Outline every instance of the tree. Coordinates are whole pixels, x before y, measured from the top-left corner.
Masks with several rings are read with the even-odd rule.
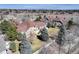
[[[21,54],[31,54],[32,52],[31,44],[26,40],[26,35],[25,34],[21,35],[23,36],[21,40],[21,42],[19,46],[19,50]]]
[[[49,38],[48,33],[46,28],[45,28],[39,32],[41,32],[41,35],[37,36],[38,38],[39,39],[43,41],[47,41]]]
[[[8,29],[8,28],[10,24],[8,23],[9,22],[4,20],[0,25],[0,29],[4,35]]]
[[[58,38],[56,39],[56,43],[60,45],[62,45],[64,32],[63,28],[60,28],[60,30],[58,34]]]
[[[48,29],[49,28],[52,27],[56,27],[54,25],[56,24],[54,22],[50,22],[50,20],[47,24]]]
[[[69,29],[73,24],[73,19],[72,17],[70,21],[69,19],[67,26],[68,24],[67,29]]]
[[[49,29],[51,26],[51,25],[48,21],[47,26]]]
[[[16,30],[16,27],[8,21],[4,20],[0,25],[0,29],[2,32],[2,33],[7,35],[8,39],[8,40],[13,41],[17,39],[17,36],[18,34]]]
[[[20,41],[23,39],[23,34],[19,33],[18,32],[18,36],[17,40]]]
[[[60,30],[58,34],[58,38],[56,39],[56,43],[60,45],[63,45],[63,43],[65,39],[65,28],[62,22],[57,20],[53,20],[52,23],[53,23],[53,27],[58,27]]]
[[[42,16],[38,16],[35,21],[40,21],[41,17]]]

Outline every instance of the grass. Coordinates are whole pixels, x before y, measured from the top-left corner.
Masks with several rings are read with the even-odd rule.
[[[48,35],[51,36],[57,35],[58,31],[59,33],[59,28],[57,27],[53,28],[48,28]]]
[[[35,38],[32,42],[31,48],[32,46],[32,52],[35,53],[33,52],[37,51],[40,47],[41,49],[42,43],[40,40],[36,38],[36,40]]]

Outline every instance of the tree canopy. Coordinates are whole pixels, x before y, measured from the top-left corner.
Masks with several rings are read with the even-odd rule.
[[[48,33],[46,28],[45,28],[39,32],[41,32],[41,35],[37,36],[38,38],[39,39],[43,41],[47,41],[49,38]]]
[[[38,16],[35,21],[40,21],[41,17],[42,16]]]
[[[16,28],[13,24],[8,21],[4,20],[0,25],[0,29],[2,32],[2,33],[7,35],[8,39],[8,40],[13,41],[17,39],[18,32],[17,34]]]

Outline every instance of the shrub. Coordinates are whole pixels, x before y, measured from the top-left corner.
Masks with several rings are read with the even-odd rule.
[[[9,48],[12,52],[16,52],[16,43],[15,42],[11,42],[10,44],[10,48]]]
[[[39,17],[37,17],[35,21],[40,21],[41,17],[40,15]]]

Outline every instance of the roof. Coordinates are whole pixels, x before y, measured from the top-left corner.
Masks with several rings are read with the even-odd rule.
[[[35,24],[36,28],[37,26],[38,28],[46,25],[44,22],[36,21]]]
[[[34,23],[32,21],[28,20],[22,23],[18,23],[20,24],[16,25],[18,33],[19,32],[26,32],[29,28],[34,26]]]
[[[22,24],[18,24],[17,27],[17,31],[20,32],[25,32],[28,28],[27,29],[27,24],[23,23]]]
[[[31,27],[37,27],[39,28],[46,25],[45,24],[44,22],[36,21],[36,22],[29,20],[26,21],[20,24],[16,25],[18,33],[19,32],[25,32]]]

